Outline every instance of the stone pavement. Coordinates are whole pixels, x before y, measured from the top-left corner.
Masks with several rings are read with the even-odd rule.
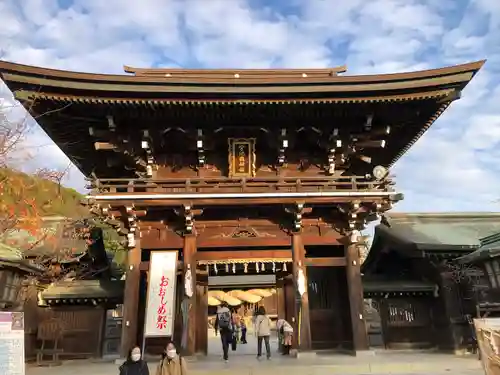
[[[189,375],[233,375],[237,373],[241,375],[321,375],[344,374],[388,374],[409,375],[424,374],[483,375],[484,371],[476,357],[456,357],[451,355],[416,352],[392,352],[383,351],[367,356],[355,357],[344,355],[326,355],[309,356],[295,359],[276,356],[270,361],[263,360],[257,361],[255,357],[248,355],[233,355],[227,364],[221,361],[219,355],[210,355],[205,358],[194,360],[188,359]],[[113,363],[98,363],[90,361],[69,361],[58,367],[27,367],[26,375],[118,375],[118,366]],[[156,367],[156,361],[149,361],[151,371]]]

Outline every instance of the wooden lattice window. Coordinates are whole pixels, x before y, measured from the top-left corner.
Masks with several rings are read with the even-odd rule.
[[[335,294],[334,292],[336,287],[335,278],[335,274],[331,273],[325,272],[324,267],[309,267],[308,272],[309,283],[308,288],[309,304],[311,309],[316,309],[320,310],[325,309],[332,309],[335,304]]]
[[[387,315],[388,313],[388,325],[393,326],[421,326],[428,323],[429,316],[424,304],[421,304],[417,302],[404,300],[397,301],[390,301],[388,304]]]

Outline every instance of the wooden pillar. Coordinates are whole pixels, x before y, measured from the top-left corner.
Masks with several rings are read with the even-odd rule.
[[[284,279],[280,279],[276,281],[277,310],[277,314],[279,319],[286,319],[286,311],[284,287]]]
[[[293,269],[293,279],[297,301],[295,304],[295,314],[294,331],[296,334],[298,349],[302,351],[312,350],[311,335],[310,322],[309,305],[307,287],[307,269],[305,265],[305,250],[300,232],[292,234],[292,247]],[[298,290],[298,282],[297,278],[300,269],[303,272],[305,281],[305,291],[301,297]]]
[[[207,356],[208,344],[208,331],[207,327],[208,317],[208,275],[204,277],[202,275],[198,275],[198,284],[196,285],[197,307],[196,341],[196,353],[202,353]],[[203,277],[205,280],[200,281]]]
[[[350,308],[350,313],[353,337],[353,348],[355,352],[369,349],[369,344],[364,315],[364,304],[363,289],[360,268],[360,260],[358,248],[355,243],[351,243],[345,246],[346,268],[347,283]]]
[[[278,319],[287,319],[286,312],[286,301],[285,297],[284,280],[279,278],[276,282],[276,287],[277,307],[277,311]],[[283,346],[281,340],[279,343],[279,352],[282,353],[283,351]]]
[[[138,312],[139,300],[140,278],[140,272],[141,252],[140,241],[136,240],[135,247],[129,250],[128,254],[125,285],[124,295],[123,314],[121,344],[121,356],[125,358],[132,346],[140,344],[137,342],[138,332]]]
[[[196,270],[196,253],[197,249],[196,244],[196,236],[193,234],[189,234],[184,237],[183,259],[184,261],[184,271],[183,275],[185,275],[189,266],[191,271],[193,296],[189,298],[187,326],[187,342],[185,350],[186,355],[194,355],[196,352],[196,331],[197,309],[197,297],[196,284],[197,286],[196,277],[197,279]],[[184,284],[182,286],[184,289]]]

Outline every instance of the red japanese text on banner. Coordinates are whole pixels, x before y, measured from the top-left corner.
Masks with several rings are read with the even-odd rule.
[[[177,252],[173,251],[155,251],[151,253],[148,284],[146,314],[144,333],[146,337],[155,337],[172,336],[173,332],[175,311],[175,285],[177,266]]]

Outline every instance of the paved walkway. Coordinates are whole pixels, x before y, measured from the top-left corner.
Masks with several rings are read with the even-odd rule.
[[[439,375],[443,374],[464,375],[485,375],[477,356],[457,357],[451,355],[412,351],[377,351],[361,356],[355,357],[347,355],[332,354],[304,355],[297,359],[282,356],[277,353],[277,338],[271,338],[272,357],[270,361],[263,359],[259,361],[255,358],[257,349],[256,338],[252,335],[247,336],[248,344],[244,345],[238,345],[236,351],[230,351],[229,363],[223,363],[220,338],[209,331],[208,356],[195,359],[187,358],[188,363],[189,375],[258,375],[324,375],[347,374],[390,374],[407,375],[426,374]],[[69,361],[59,367],[40,367],[28,366],[25,375],[118,375],[118,364],[89,361]],[[159,360],[153,360],[148,362],[152,375]]]
[[[197,360],[188,360],[189,375],[233,375],[237,373],[241,375],[321,375],[344,374],[388,374],[409,375],[424,374],[483,375],[484,372],[479,361],[472,357],[455,357],[450,355],[423,353],[408,353],[380,352],[369,356],[356,357],[337,355],[323,355],[311,356],[295,359],[280,357],[276,357],[269,361],[264,360],[258,361],[252,356],[246,355],[238,355],[231,357],[229,363],[222,362],[219,355],[210,355],[205,358]],[[90,361],[70,361],[59,367],[34,367],[28,366],[26,375],[118,375],[118,365],[109,363],[97,363]],[[154,369],[156,364],[150,361],[150,370]]]

